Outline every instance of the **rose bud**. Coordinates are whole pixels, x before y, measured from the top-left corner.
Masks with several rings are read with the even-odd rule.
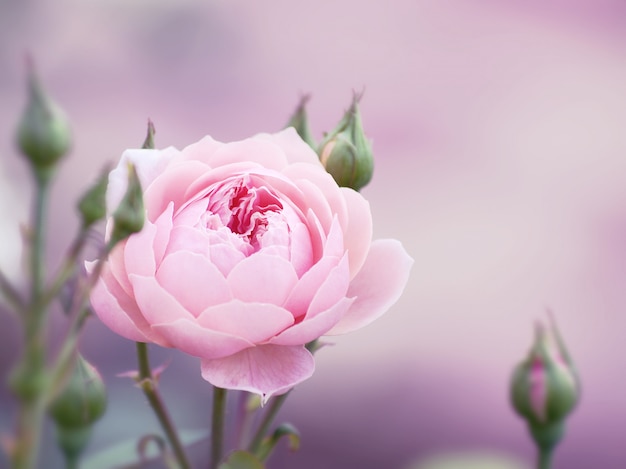
[[[285,127],[293,127],[301,138],[312,148],[316,149],[316,144],[311,132],[305,107],[311,95],[303,95],[298,106]]]
[[[527,359],[517,366],[512,377],[511,388],[511,400],[514,408],[528,423],[531,434],[542,451],[551,451],[563,435],[565,419],[575,406],[580,394],[580,386],[574,366],[553,321],[549,330],[541,324],[537,324],[535,340]]]
[[[358,107],[359,96],[355,94],[352,104],[336,128],[326,136],[320,145],[318,151],[321,163],[333,177],[339,186],[351,188],[358,191],[370,182],[373,172],[373,156],[370,142],[365,136]]]
[[[29,63],[28,70],[28,102],[17,129],[17,140],[20,150],[33,166],[40,177],[49,177],[51,171],[55,165],[68,151],[71,145],[71,135],[68,122],[63,112],[44,92],[34,72],[33,67]]]
[[[113,215],[113,230],[110,241],[111,246],[133,234],[141,231],[145,220],[145,216],[142,190],[140,182],[134,165],[128,163],[127,168],[127,185],[125,193]]]
[[[92,187],[80,198],[78,205],[78,209],[82,219],[83,228],[87,228],[106,217],[106,191],[108,184],[108,174],[111,169],[107,168]]]
[[[86,446],[90,438],[92,425],[105,413],[107,401],[105,387],[100,373],[79,354],[78,354],[70,377],[65,387],[61,392],[52,402],[48,410],[49,414],[57,426],[57,437],[59,445],[65,455],[68,462],[76,462],[78,458]]]

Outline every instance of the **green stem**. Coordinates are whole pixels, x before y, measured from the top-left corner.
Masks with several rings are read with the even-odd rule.
[[[139,384],[150,404],[159,422],[174,453],[174,455],[181,469],[188,469],[191,467],[173,423],[159,394],[156,380],[152,375],[149,362],[147,347],[146,343],[141,342],[137,342],[136,346],[139,369]]]
[[[45,328],[47,308],[41,300],[45,274],[44,262],[45,248],[45,223],[50,177],[36,173],[36,190],[30,250],[30,263],[31,291],[30,306],[24,313],[24,335],[25,339],[23,356],[17,366],[11,380],[11,385],[19,400],[19,406],[15,448],[12,454],[12,465],[14,469],[27,469],[35,467],[39,450],[40,435],[45,413],[44,394],[47,384],[47,377],[45,367]]]
[[[257,453],[266,434],[273,420],[289,395],[289,392],[288,392],[277,397],[273,398],[271,403],[268,408],[249,446],[249,451],[255,454]]]
[[[549,451],[543,450],[540,449],[538,453],[538,463],[537,465],[538,469],[551,469],[552,465],[552,457],[553,453],[550,449]]]
[[[222,458],[224,437],[225,406],[226,400],[226,389],[221,388],[214,386],[212,417],[211,444],[211,458],[210,469],[217,469]]]

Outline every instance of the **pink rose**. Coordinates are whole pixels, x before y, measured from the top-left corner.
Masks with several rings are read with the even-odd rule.
[[[341,334],[361,328],[383,314],[398,299],[407,282],[412,260],[397,240],[371,241],[372,225],[369,204],[358,192],[337,185],[308,146],[291,128],[274,135],[262,134],[239,142],[221,143],[207,137],[181,151],[171,148],[163,150],[127,150],[116,169],[109,174],[108,207],[116,207],[126,188],[127,161],[135,163],[144,191],[146,223],[142,231],[133,235],[114,249],[90,298],[94,311],[109,328],[128,339],[172,347],[201,358],[202,377],[217,387],[250,391],[266,397],[283,393],[312,375],[315,361],[303,345],[323,335]]]

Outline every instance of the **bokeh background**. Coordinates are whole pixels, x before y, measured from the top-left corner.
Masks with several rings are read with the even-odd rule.
[[[30,178],[13,145],[13,131],[24,102],[24,55],[29,50],[47,87],[73,120],[75,149],[60,171],[51,199],[49,264],[57,264],[77,224],[72,202],[95,178],[105,162],[114,162],[125,148],[141,145],[148,116],[157,124],[157,146],[183,147],[208,134],[225,142],[263,131],[276,131],[284,125],[302,93],[311,93],[309,112],[316,137],[333,127],[350,102],[353,90],[366,90],[361,107],[365,129],[374,142],[376,169],[372,183],[362,193],[371,201],[376,237],[398,237],[416,261],[404,297],[378,322],[318,352],[316,375],[293,392],[278,420],[292,421],[303,434],[302,450],[292,455],[283,450],[273,458],[273,468],[404,468],[412,461],[442,452],[490,450],[530,462],[534,453],[524,425],[509,409],[508,385],[511,369],[528,353],[534,321],[553,309],[582,377],[585,391],[556,456],[556,469],[626,468],[626,49],[626,3],[622,0],[394,0],[365,2],[357,0],[203,0],[0,0],[0,266],[17,281],[23,275],[18,226],[28,221]],[[110,410],[96,429],[90,453],[158,428],[138,389],[115,374],[135,367],[133,344],[118,338],[92,319],[82,340],[82,352],[101,370],[110,388]],[[210,391],[196,360],[168,350],[152,350],[155,364],[171,361],[161,384],[179,427],[194,429],[207,427],[210,416]],[[19,350],[17,324],[0,310],[0,371],[3,381]],[[5,390],[0,391],[0,432],[11,427],[13,402]],[[49,444],[41,467],[60,467],[61,459]]]

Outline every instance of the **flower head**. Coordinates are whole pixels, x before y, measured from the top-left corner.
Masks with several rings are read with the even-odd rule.
[[[111,253],[90,299],[95,312],[112,330],[129,339],[172,347],[201,358],[202,376],[218,387],[245,390],[264,396],[283,393],[312,375],[315,361],[304,345],[322,336],[345,333],[360,328],[384,313],[399,297],[407,281],[412,260],[396,240],[371,241],[372,225],[368,202],[352,189],[340,188],[322,166],[312,149],[290,128],[276,134],[261,134],[243,141],[223,144],[208,137],[182,150],[128,150],[109,178],[108,207],[116,207],[126,189],[128,161],[134,162],[144,193],[146,221],[143,230],[120,243]]]

